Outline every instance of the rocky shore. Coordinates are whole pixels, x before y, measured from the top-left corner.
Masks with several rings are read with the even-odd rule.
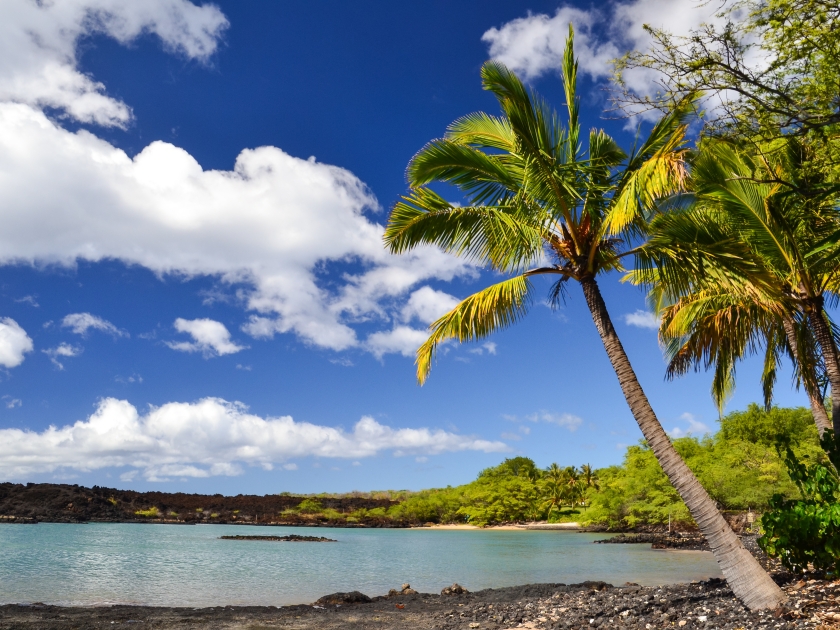
[[[352,513],[361,515],[349,522],[346,518],[329,518],[322,515],[301,513],[296,511],[303,501],[310,497],[288,494],[223,496],[180,493],[140,492],[95,486],[90,488],[73,484],[24,484],[0,483],[0,524],[31,524],[41,522],[68,523],[97,522],[195,524],[200,523],[264,525],[352,527],[407,527],[411,525],[380,516],[365,515],[367,511],[389,507],[395,503],[388,499],[359,496],[318,497],[318,503],[329,513],[345,516]]]
[[[572,585],[544,584],[486,590],[470,593],[458,588],[441,595],[417,593],[411,588],[374,598],[356,592],[328,595],[312,605],[265,607],[163,608],[132,606],[73,608],[39,605],[10,605],[0,607],[0,630],[68,630],[72,628],[107,628],[122,627],[168,629],[207,628],[261,630],[271,628],[302,630],[415,630],[508,629],[549,630],[623,628],[645,630],[656,628],[729,630],[814,628],[820,630],[832,630],[840,625],[840,582],[811,580],[786,583],[783,588],[791,599],[779,610],[749,613],[734,597],[721,579],[660,587],[642,587],[630,584],[616,587],[598,581]]]
[[[577,584],[537,584],[472,592],[457,584],[447,587],[439,594],[419,593],[407,583],[385,595],[375,596],[356,591],[327,595],[308,605],[278,607],[226,606],[199,609],[135,606],[63,607],[40,604],[0,606],[0,630],[68,630],[72,628],[112,628],[132,623],[135,628],[177,629],[208,628],[252,630],[279,628],[294,630],[514,630],[568,630],[620,628],[639,630],[667,629],[680,630],[768,630],[806,628],[833,630],[840,628],[840,580],[799,579],[779,570],[778,564],[758,549],[754,536],[744,536],[743,543],[773,575],[790,599],[776,611],[749,612],[736,600],[722,579],[646,588],[631,583],[615,586],[596,581]]]

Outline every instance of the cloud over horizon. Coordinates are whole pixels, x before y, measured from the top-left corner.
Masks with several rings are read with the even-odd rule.
[[[436,429],[390,428],[365,415],[349,430],[296,421],[290,416],[264,418],[248,413],[245,405],[216,398],[205,398],[194,403],[168,403],[142,414],[127,401],[106,397],[88,419],[38,432],[13,428],[0,429],[0,480],[18,480],[34,474],[70,470],[85,472],[107,468],[131,468],[123,476],[126,481],[140,473],[147,481],[161,481],[176,477],[204,477],[243,474],[243,466],[258,466],[267,471],[279,466],[293,470],[294,463],[288,460],[311,457],[359,459],[390,451],[395,455],[425,456],[460,451],[503,452],[509,449],[503,442],[486,440]]]

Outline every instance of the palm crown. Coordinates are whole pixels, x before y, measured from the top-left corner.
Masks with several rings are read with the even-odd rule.
[[[765,354],[763,381],[766,404],[770,403],[778,362],[783,352],[794,358],[797,374],[811,397],[815,418],[821,431],[829,427],[818,386],[818,374],[828,367],[835,349],[831,333],[817,345],[818,328],[831,328],[823,302],[833,298],[837,285],[837,232],[840,227],[834,205],[835,186],[802,172],[808,148],[799,138],[778,141],[765,152],[751,152],[719,140],[706,141],[694,162],[689,183],[691,202],[684,211],[663,214],[652,221],[649,240],[642,249],[639,268],[633,279],[652,284],[662,319],[660,333],[670,357],[669,375],[681,374],[692,366],[714,367],[713,395],[720,405],[733,388],[736,360],[763,347]]]
[[[479,339],[519,320],[527,311],[533,288],[530,277],[547,274],[559,276],[549,292],[552,303],[563,297],[565,281],[592,278],[604,271],[620,269],[623,246],[644,228],[646,215],[657,197],[680,189],[685,175],[683,157],[685,108],[679,108],[657,124],[645,142],[628,156],[607,133],[591,130],[585,152],[580,141],[579,108],[575,92],[577,65],[572,52],[571,31],[563,62],[563,80],[568,108],[567,124],[536,94],[526,89],[513,73],[499,63],[487,62],[481,72],[484,88],[496,94],[504,115],[470,114],[450,124],[446,137],[428,143],[411,161],[407,174],[413,191],[394,206],[385,234],[386,245],[396,254],[429,243],[511,277],[469,297],[432,325],[432,335],[417,353],[418,379],[426,380],[437,345],[450,337],[463,341]],[[468,200],[463,207],[449,202],[427,186],[434,181],[455,185]]]

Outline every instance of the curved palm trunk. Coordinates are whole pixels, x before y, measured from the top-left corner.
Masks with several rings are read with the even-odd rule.
[[[821,296],[817,305],[809,311],[809,320],[813,329],[815,337],[821,348],[827,376],[831,387],[832,413],[833,428],[835,437],[840,437],[840,360],[838,360],[838,352],[829,326],[825,318]]]
[[[592,277],[581,280],[585,297],[594,321],[628,404],[645,438],[671,483],[675,487],[707,541],[733,593],[751,610],[777,607],[787,597],[743,545],[720,513],[715,504],[677,452],[659,422],[633,370],[613,325],[596,281]]]
[[[809,398],[812,414],[821,437],[825,431],[833,429],[816,383],[813,374],[805,374],[803,364],[799,356],[799,348],[793,320],[789,317],[783,317],[783,325],[788,342],[795,359],[799,365],[802,372],[802,377],[803,383]]]

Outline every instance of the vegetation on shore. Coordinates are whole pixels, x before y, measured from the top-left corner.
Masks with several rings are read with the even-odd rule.
[[[649,447],[642,443],[627,448],[622,464],[597,470],[585,465],[579,468],[554,464],[545,469],[538,468],[530,458],[515,457],[480,472],[474,481],[460,486],[414,492],[396,491],[370,493],[371,497],[389,497],[394,504],[342,514],[335,510],[319,509],[319,497],[309,497],[288,513],[306,514],[313,520],[354,523],[369,519],[396,524],[438,524],[467,523],[481,526],[542,520],[550,522],[576,521],[585,525],[598,525],[617,530],[670,523],[676,527],[694,527],[690,514],[660,467]],[[817,463],[826,459],[810,411],[804,408],[772,408],[766,411],[753,403],[747,410],[734,412],[722,417],[717,433],[700,437],[682,437],[674,440],[675,447],[719,506],[725,511],[761,513],[768,509],[773,495],[789,498],[799,498],[797,486],[790,478],[779,450],[780,445],[787,446],[801,460]]]

